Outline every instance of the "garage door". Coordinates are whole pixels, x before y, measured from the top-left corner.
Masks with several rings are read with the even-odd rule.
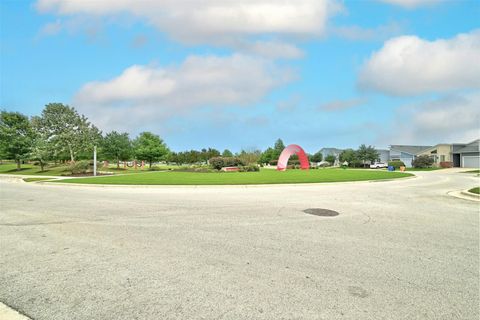
[[[480,157],[478,156],[462,156],[462,167],[469,168],[480,168]]]

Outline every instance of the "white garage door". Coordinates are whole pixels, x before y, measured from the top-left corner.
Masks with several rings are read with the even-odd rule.
[[[469,168],[480,168],[480,157],[478,156],[462,156],[462,167]]]

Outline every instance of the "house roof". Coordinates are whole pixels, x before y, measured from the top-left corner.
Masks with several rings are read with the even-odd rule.
[[[390,148],[390,150],[394,150],[414,155],[424,150],[433,147],[431,146],[423,146],[403,145],[391,145]]]
[[[475,152],[479,152],[480,150],[480,139],[478,139],[469,143],[464,147],[456,151],[455,153],[464,153]]]

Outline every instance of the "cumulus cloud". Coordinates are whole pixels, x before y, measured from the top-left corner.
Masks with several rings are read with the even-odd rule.
[[[402,7],[411,9],[412,8],[423,6],[433,5],[443,0],[378,0],[385,3],[393,4],[391,5],[397,5]]]
[[[361,88],[374,90],[389,94],[402,96],[413,95],[431,92],[447,92],[462,89],[480,88],[480,65],[477,61],[480,54],[480,30],[475,30],[469,33],[460,34],[451,39],[443,39],[432,41],[423,40],[415,36],[402,36],[388,40],[380,50],[374,53],[361,69],[359,76],[359,84]]]
[[[351,108],[362,105],[366,103],[366,99],[362,98],[352,98],[354,99],[340,100],[336,100],[320,105],[318,109],[322,111],[339,111]]]
[[[438,99],[401,107],[396,115],[393,127],[391,131],[395,133],[395,137],[389,137],[391,143],[435,144],[441,142],[467,142],[480,138],[480,91],[467,94],[459,95],[451,95]]]
[[[160,0],[156,1],[116,0],[89,1],[79,0],[38,0],[36,7],[41,12],[51,12],[61,15],[71,16],[78,15],[86,15],[94,17],[101,17],[126,14],[146,21],[160,30],[167,33],[176,40],[189,43],[215,43],[227,41],[234,36],[251,36],[267,34],[279,34],[289,36],[315,36],[323,33],[328,17],[340,9],[340,5],[334,0],[247,0],[243,1],[231,0],[206,0],[202,1],[180,0]]]
[[[279,68],[273,63],[264,59],[240,54],[224,57],[214,56],[190,56],[181,65],[161,67],[150,65],[134,65],[126,69],[118,76],[106,81],[94,81],[86,84],[79,90],[74,99],[74,103],[80,110],[100,124],[104,128],[118,128],[126,119],[135,125],[147,125],[159,120],[179,116],[184,116],[201,108],[221,108],[231,106],[245,106],[258,102],[273,89],[287,83],[296,77],[293,71]]]

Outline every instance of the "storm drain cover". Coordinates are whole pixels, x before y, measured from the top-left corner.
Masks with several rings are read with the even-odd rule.
[[[336,211],[331,210],[327,209],[317,208],[309,208],[302,211],[308,214],[319,216],[331,217],[339,215],[340,214]]]

